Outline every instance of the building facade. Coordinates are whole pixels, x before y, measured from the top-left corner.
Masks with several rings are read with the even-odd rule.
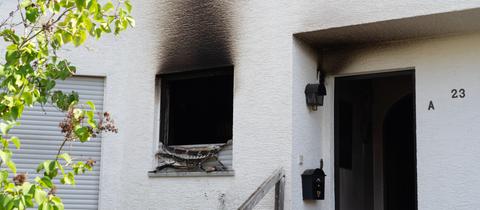
[[[285,209],[394,209],[399,200],[408,199],[411,205],[407,208],[426,210],[480,209],[480,168],[479,113],[480,101],[480,2],[463,0],[449,1],[388,1],[376,0],[366,1],[330,0],[314,1],[167,1],[135,0],[133,14],[137,23],[135,28],[117,37],[107,37],[100,42],[89,41],[88,48],[62,52],[78,66],[78,76],[103,78],[103,110],[111,112],[119,129],[119,134],[104,136],[100,144],[98,182],[98,201],[93,208],[110,209],[237,209],[275,169],[285,169]],[[219,120],[232,132],[216,134],[233,139],[228,153],[222,155],[229,170],[209,172],[154,171],[159,164],[157,153],[167,132],[178,132],[177,136],[190,132],[200,132],[216,124],[209,121],[198,131],[201,121],[196,124],[186,124],[178,131],[164,130],[165,100],[162,84],[168,76],[192,73],[228,68],[233,86],[213,86],[216,91],[225,87],[233,94],[229,100],[233,109],[218,108],[232,115]],[[301,174],[308,169],[319,168],[320,158],[324,161],[325,181],[325,199],[316,201],[302,199]],[[315,111],[305,103],[305,85],[319,82],[319,74],[327,90],[323,105]],[[274,194],[270,193],[258,204],[257,209],[273,209]],[[395,109],[406,95],[410,97],[406,104],[412,104],[408,110]],[[402,189],[395,180],[405,180],[410,189]],[[0,11],[9,11],[10,2],[2,2]],[[184,89],[208,90],[189,84]],[[410,119],[400,118],[412,112]],[[220,143],[213,141],[202,144]],[[412,135],[402,136],[410,131]]]

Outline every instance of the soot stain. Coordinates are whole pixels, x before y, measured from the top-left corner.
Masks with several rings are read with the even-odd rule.
[[[165,29],[159,36],[162,36],[161,51],[162,60],[160,66],[160,73],[166,73],[205,68],[219,66],[232,65],[231,40],[232,21],[231,6],[231,1],[211,0],[186,0],[182,1],[177,1],[167,6],[167,19]]]

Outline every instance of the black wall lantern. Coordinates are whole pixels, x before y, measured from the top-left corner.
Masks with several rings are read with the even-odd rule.
[[[323,106],[323,101],[324,97],[326,94],[326,88],[324,82],[324,73],[319,71],[320,76],[319,79],[319,83],[315,84],[307,84],[307,85],[305,89],[306,101],[307,105],[311,107],[313,109],[312,110],[316,111],[318,106]]]

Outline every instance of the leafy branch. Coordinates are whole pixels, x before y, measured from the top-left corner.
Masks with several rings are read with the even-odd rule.
[[[131,14],[133,8],[128,0],[118,1],[114,5],[111,1],[91,0],[17,0],[16,10],[10,12],[0,23],[0,37],[4,39],[5,57],[0,62],[0,170],[0,209],[10,210],[15,209],[22,210],[37,205],[40,210],[63,210],[64,206],[60,197],[56,195],[56,187],[52,180],[58,179],[64,184],[75,184],[75,176],[92,169],[96,161],[91,160],[83,161],[75,161],[68,153],[63,151],[65,144],[74,141],[87,142],[92,138],[106,132],[118,132],[108,113],[98,113],[95,118],[95,107],[93,103],[87,101],[88,109],[78,108],[79,95],[75,92],[66,93],[54,89],[57,80],[63,80],[73,75],[76,71],[76,67],[67,59],[59,57],[56,52],[67,45],[82,46],[89,37],[97,39],[108,33],[116,35],[136,24]],[[29,181],[26,174],[17,172],[16,166],[12,158],[14,150],[10,149],[12,145],[18,149],[22,146],[19,138],[8,134],[11,129],[19,125],[17,121],[21,118],[24,108],[38,104],[42,106],[47,103],[51,103],[60,110],[66,112],[67,116],[60,124],[64,138],[58,150],[57,155],[50,160],[46,160],[38,166],[37,172],[42,174]],[[11,180],[7,177],[15,177]]]

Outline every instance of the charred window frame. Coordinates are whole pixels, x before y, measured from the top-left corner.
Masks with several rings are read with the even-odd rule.
[[[186,145],[220,144],[232,139],[233,107],[233,67],[218,68],[160,75],[161,86],[160,109],[160,141],[165,145],[171,146]]]

